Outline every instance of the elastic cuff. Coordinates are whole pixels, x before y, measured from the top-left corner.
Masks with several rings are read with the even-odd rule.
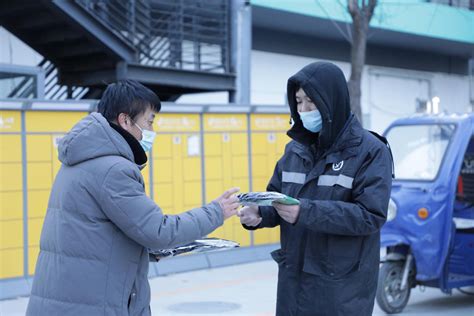
[[[271,222],[275,215],[276,211],[273,207],[274,206],[259,206],[259,213],[262,218],[262,220],[260,224],[259,223],[259,227],[268,227],[272,226],[271,223]]]
[[[244,224],[240,224],[247,230],[251,230],[250,231],[256,230],[260,228],[260,224],[256,226],[248,226]]]
[[[300,209],[299,214],[297,220],[293,225],[297,227],[303,227],[307,221],[308,220],[306,220],[309,213],[311,206],[308,199],[300,199]]]

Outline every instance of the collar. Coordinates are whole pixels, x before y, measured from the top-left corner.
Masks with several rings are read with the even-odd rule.
[[[334,156],[333,154],[344,150],[349,148],[358,146],[362,141],[362,133],[363,129],[361,125],[353,113],[348,119],[346,123],[333,144],[329,149],[325,150],[321,147],[315,144],[312,145],[304,144],[295,140],[295,145],[290,149],[294,152],[299,155],[303,158],[316,155],[319,157]],[[352,155],[350,150],[345,154]]]
[[[132,135],[127,131],[115,123],[109,122],[110,126],[115,130],[123,137],[130,147],[134,156],[134,161],[138,166],[142,166],[146,164],[148,158],[145,152],[138,141],[137,141],[133,135]]]
[[[357,146],[362,142],[363,127],[362,126],[354,114],[351,114],[343,128],[337,137],[334,143],[330,148],[328,152],[340,151],[347,148]]]

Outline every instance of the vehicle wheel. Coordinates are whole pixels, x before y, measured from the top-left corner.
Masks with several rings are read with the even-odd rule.
[[[410,282],[404,290],[400,289],[403,274],[404,262],[400,261],[395,261],[393,262],[389,261],[384,263],[383,263],[380,269],[376,296],[376,300],[380,308],[387,313],[390,314],[400,313],[405,307],[409,299],[411,289]]]
[[[472,286],[470,287],[458,288],[458,291],[466,295],[469,295],[474,296],[474,287]]]

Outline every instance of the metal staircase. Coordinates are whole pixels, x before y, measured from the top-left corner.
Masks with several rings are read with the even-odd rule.
[[[172,100],[185,93],[217,91],[232,91],[235,87],[235,77],[231,70],[229,0],[56,0],[50,1],[0,0],[0,24],[46,58],[38,65],[45,70],[45,96],[52,99],[98,97],[107,83],[126,78],[140,81],[158,93],[163,100]],[[28,95],[28,82],[22,82],[20,87],[11,93],[12,97]]]

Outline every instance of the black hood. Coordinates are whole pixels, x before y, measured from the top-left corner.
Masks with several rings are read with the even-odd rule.
[[[306,66],[288,80],[287,89],[288,102],[294,124],[287,134],[296,141],[306,145],[317,144],[319,148],[328,149],[335,141],[340,132],[351,115],[349,93],[345,77],[341,69],[332,63],[324,62],[316,62]],[[306,94],[314,103],[322,115],[323,123],[322,130],[318,133],[312,133],[304,128],[297,110],[297,106],[295,94],[300,87],[304,90]]]

